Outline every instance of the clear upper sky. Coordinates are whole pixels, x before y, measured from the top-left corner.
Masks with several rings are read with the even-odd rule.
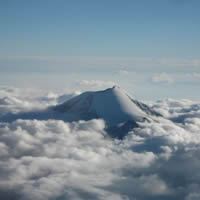
[[[69,87],[74,80],[83,84],[89,85],[85,80],[92,80],[94,85],[102,85],[101,81],[111,82],[115,82],[135,94],[140,98],[158,98],[167,97],[200,99],[200,95],[196,92],[200,87],[200,11],[200,0],[194,0],[75,0],[0,0],[0,85],[27,85],[31,86],[30,79],[33,83],[39,77],[40,80],[32,85],[36,86],[38,82],[49,87]],[[94,80],[99,80],[96,84]]]

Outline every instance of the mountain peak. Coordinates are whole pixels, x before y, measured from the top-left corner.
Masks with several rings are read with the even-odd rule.
[[[114,85],[114,86],[101,91],[96,91],[99,92],[116,92],[122,90],[120,87],[121,86]]]
[[[119,86],[114,86],[103,91],[89,92],[85,92],[54,108],[58,111],[76,114],[79,115],[81,119],[96,118],[100,118],[104,119],[106,123],[110,126],[114,126],[127,121],[141,121],[145,118],[147,118],[147,113],[140,108]]]
[[[116,85],[113,86],[113,87],[105,89],[106,90],[97,91],[94,93],[108,93],[117,95],[118,93],[118,95],[123,94],[127,96],[128,98],[128,96],[125,91],[126,90],[123,90],[120,86]]]
[[[113,90],[116,89],[120,89],[120,86],[116,85],[115,84],[112,88]]]

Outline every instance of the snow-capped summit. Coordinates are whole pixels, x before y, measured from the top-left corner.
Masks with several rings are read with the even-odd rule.
[[[86,92],[73,98],[62,104],[55,107],[55,110],[64,113],[68,113],[78,115],[80,116],[80,119],[85,119],[100,118],[104,119],[108,126],[117,126],[124,123],[132,121],[137,122],[145,120],[143,119],[148,119],[148,115],[153,113],[146,105],[133,100],[127,95],[125,91],[118,86],[115,86],[102,91],[90,92]]]

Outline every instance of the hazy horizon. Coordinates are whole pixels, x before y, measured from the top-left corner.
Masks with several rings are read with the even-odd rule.
[[[200,99],[198,92],[200,81],[200,30],[199,23],[200,15],[199,10],[200,2],[196,0],[169,0],[161,1],[157,0],[147,1],[143,0],[111,1],[68,1],[60,0],[56,2],[52,1],[25,0],[9,1],[1,1],[0,14],[1,29],[0,34],[0,84],[19,87],[24,86],[62,90],[64,88],[71,88],[79,82],[92,81],[95,88],[95,81],[100,82],[104,81],[106,86],[108,81],[119,85],[140,99],[152,100],[166,98],[187,98],[196,100]],[[91,86],[85,89],[91,90]]]

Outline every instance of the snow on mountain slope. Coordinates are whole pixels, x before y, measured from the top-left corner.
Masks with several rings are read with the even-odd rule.
[[[132,121],[136,122],[141,121],[148,118],[149,113],[147,112],[148,108],[145,104],[141,104],[137,102],[132,100],[120,87],[114,86],[114,87],[102,91],[92,92],[86,92],[80,95],[75,97],[64,103],[60,105],[56,106],[54,110],[65,113],[65,112],[80,115],[83,119],[87,118],[100,118],[104,119],[109,126],[115,126],[128,121]],[[145,108],[146,109],[142,109],[142,107]]]

